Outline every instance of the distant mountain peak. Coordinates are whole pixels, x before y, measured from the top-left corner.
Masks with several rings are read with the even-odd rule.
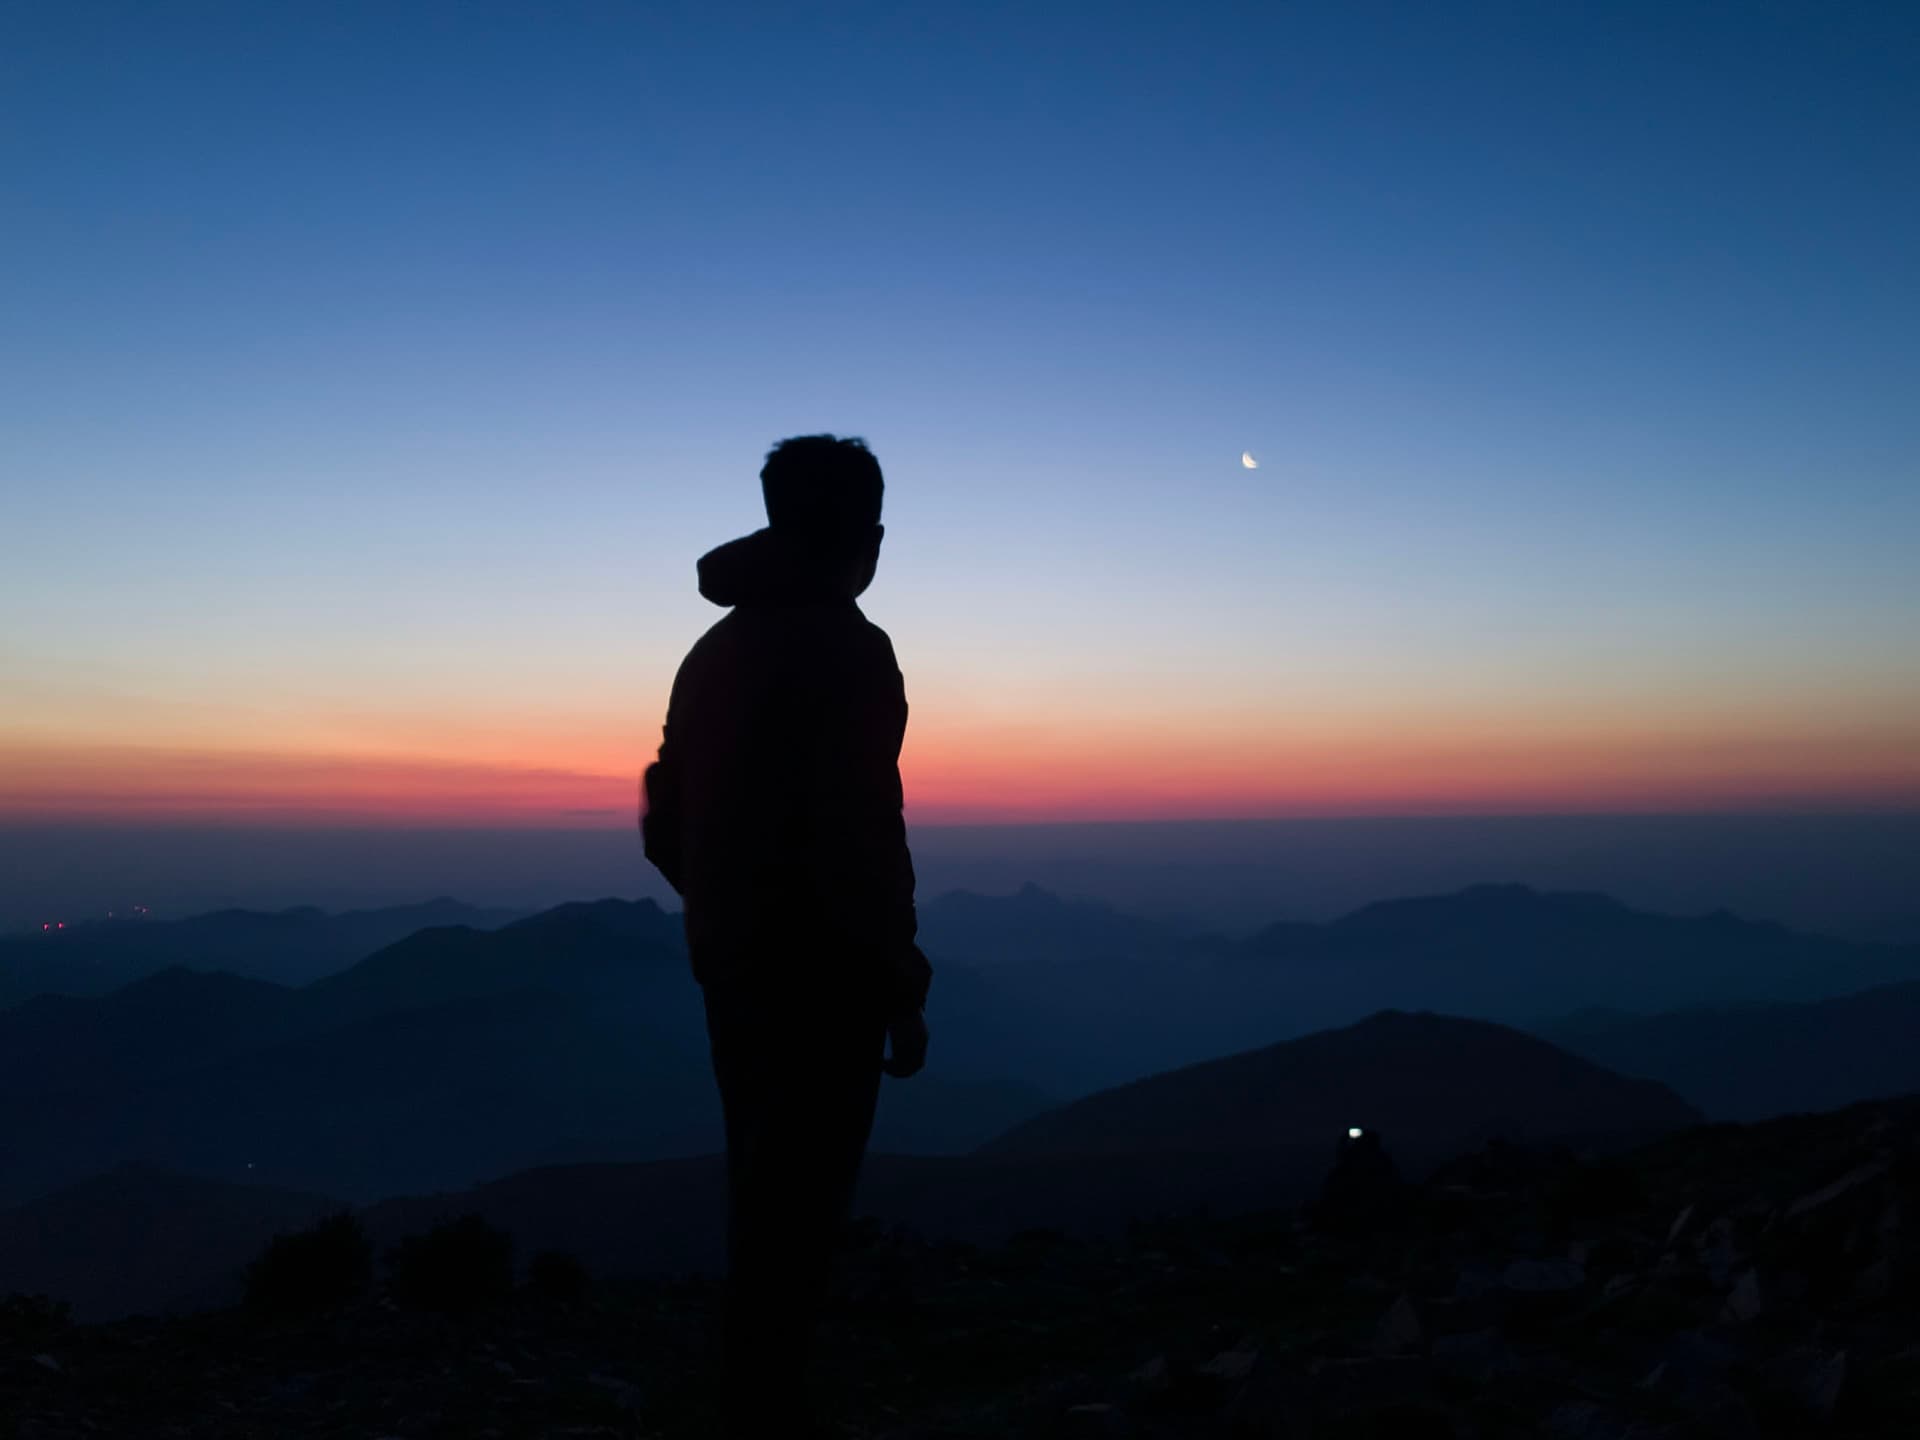
[[[651,898],[629,900],[604,896],[599,900],[567,902],[515,921],[501,928],[511,933],[583,927],[606,931],[658,935],[662,926],[678,921]]]
[[[1056,893],[1028,879],[1010,894],[993,894],[966,888],[959,888],[943,891],[936,896],[921,901],[922,907],[937,906],[1004,907],[1017,905],[1059,907],[1068,904]]]
[[[1542,916],[1555,914],[1622,915],[1633,913],[1627,905],[1599,892],[1571,891],[1544,891],[1522,883],[1477,883],[1451,892],[1386,900],[1366,905],[1334,922],[1338,926],[1413,923],[1426,924],[1450,914],[1481,920],[1491,915]]]

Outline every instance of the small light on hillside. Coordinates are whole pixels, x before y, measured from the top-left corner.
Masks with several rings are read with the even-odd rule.
[[[1363,1131],[1362,1127],[1349,1127],[1347,1134],[1349,1138],[1355,1140],[1361,1138]]]

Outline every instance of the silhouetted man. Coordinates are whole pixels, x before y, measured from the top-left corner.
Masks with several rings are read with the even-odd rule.
[[[713,1062],[725,1114],[730,1208],[726,1399],[733,1433],[792,1434],[803,1397],[809,1337],[875,1114],[881,1071],[908,1077],[923,1065],[928,1034],[921,1014],[931,972],[915,943],[914,877],[904,829],[898,759],[908,711],[890,640],[854,603],[874,577],[882,536],[882,471],[861,440],[819,435],[781,441],[760,471],[769,526],[706,554],[698,564],[701,594],[732,611],[698,640],[676,675],[658,761],[645,772],[645,853],[683,898],[693,972],[704,990]]]

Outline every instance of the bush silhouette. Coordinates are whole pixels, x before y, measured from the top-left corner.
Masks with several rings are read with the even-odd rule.
[[[528,1265],[527,1288],[531,1296],[544,1301],[565,1304],[574,1304],[585,1300],[590,1288],[590,1277],[584,1264],[571,1253],[549,1250],[535,1255]]]
[[[344,1303],[365,1292],[372,1282],[372,1246],[360,1221],[353,1214],[341,1211],[304,1230],[275,1236],[247,1269],[245,1299],[249,1308],[276,1313],[307,1311]]]
[[[71,1325],[71,1311],[66,1302],[41,1294],[13,1292],[0,1299],[0,1345],[31,1345],[43,1343],[65,1332]]]
[[[447,1312],[474,1310],[504,1300],[513,1289],[513,1242],[510,1234],[471,1214],[438,1224],[424,1235],[408,1236],[388,1255],[390,1294],[397,1303],[410,1307]]]
[[[1340,1141],[1334,1166],[1327,1176],[1311,1215],[1315,1226],[1329,1233],[1356,1235],[1390,1226],[1404,1214],[1408,1194],[1377,1131],[1361,1130]]]

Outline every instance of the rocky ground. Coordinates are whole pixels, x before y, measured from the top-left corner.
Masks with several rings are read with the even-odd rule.
[[[936,1247],[862,1228],[849,1251],[825,1335],[822,1389],[845,1437],[1563,1436],[1575,1440],[1708,1436],[1920,1435],[1920,1101],[1754,1125],[1691,1131],[1612,1163],[1589,1163],[1567,1154],[1492,1149],[1453,1163],[1425,1185],[1326,1212],[1145,1225],[1119,1243],[1034,1234],[994,1251]],[[524,1290],[466,1314],[436,1314],[372,1296],[319,1314],[272,1320],[246,1310],[78,1327],[21,1298],[0,1311],[0,1435],[23,1437],[695,1436],[709,1433],[716,1290],[707,1283],[599,1284],[580,1297]]]

